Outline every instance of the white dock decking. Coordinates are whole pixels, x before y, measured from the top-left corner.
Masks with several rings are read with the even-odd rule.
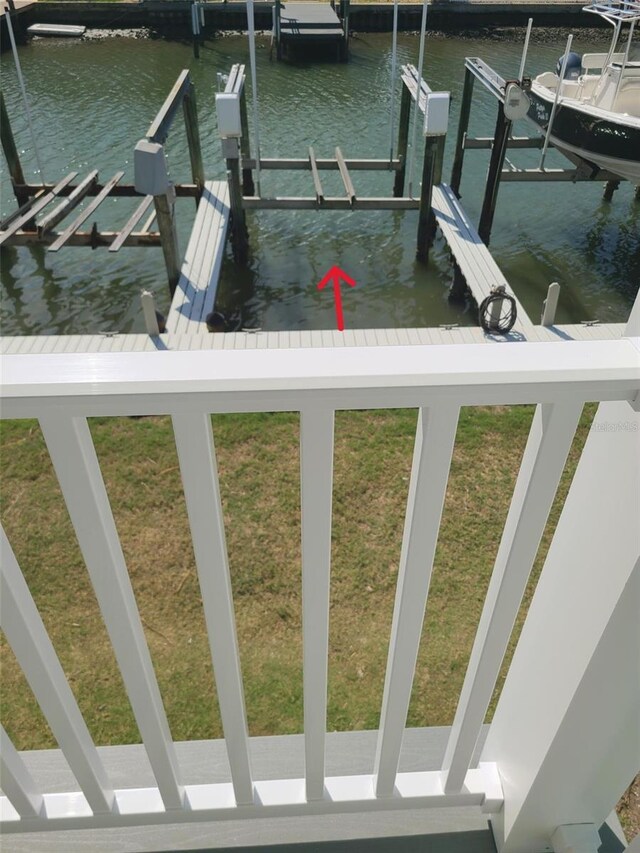
[[[476,302],[480,304],[496,286],[504,285],[506,293],[516,299],[517,319],[512,332],[528,338],[531,334],[534,325],[488,249],[481,239],[449,185],[441,184],[433,187],[432,207],[439,227],[459,267]]]
[[[167,319],[166,327],[169,334],[188,334],[207,333],[205,318],[214,309],[230,214],[228,185],[226,181],[207,181],[197,211],[178,282]]]
[[[485,334],[479,327],[454,327],[448,328],[368,329],[339,331],[334,330],[251,332],[237,332],[221,334],[165,334],[154,337],[142,334],[39,336],[6,336],[0,339],[0,353],[4,355],[103,352],[131,352],[165,350],[195,350],[302,349],[320,347],[342,347],[411,346],[492,343],[505,343],[514,339],[507,336]],[[625,324],[572,324],[551,327],[535,326],[526,339],[531,342],[603,340],[620,340],[624,334]]]

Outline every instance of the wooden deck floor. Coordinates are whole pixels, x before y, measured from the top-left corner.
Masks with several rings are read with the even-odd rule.
[[[207,181],[199,204],[178,282],[167,319],[167,331],[172,334],[207,334],[205,318],[214,308],[229,222],[229,191],[226,181]]]
[[[344,34],[340,19],[328,2],[288,2],[281,5],[280,25],[281,37],[291,39],[323,40],[330,39],[342,40]]]

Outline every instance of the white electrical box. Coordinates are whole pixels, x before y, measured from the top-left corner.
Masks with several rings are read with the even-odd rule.
[[[161,195],[167,192],[170,183],[164,151],[162,145],[142,139],[137,144],[134,150],[134,164],[135,186],[137,192],[147,195]]]
[[[426,105],[424,127],[424,132],[425,136],[438,136],[447,134],[448,124],[450,95],[446,92],[429,92],[426,97]]]
[[[218,93],[216,96],[216,105],[218,129],[220,137],[224,138],[241,137],[242,134],[241,127],[240,98],[238,93]]]

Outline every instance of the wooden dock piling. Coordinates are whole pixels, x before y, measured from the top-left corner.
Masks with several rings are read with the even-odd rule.
[[[479,225],[478,232],[485,245],[489,245],[501,176],[512,123],[505,115],[503,102],[499,100],[494,138]]]
[[[242,136],[241,137],[241,155],[243,164],[242,173],[242,191],[244,195],[253,195],[255,191],[252,169],[245,165],[251,160],[251,152],[245,87],[243,83],[240,95],[240,105]],[[244,78],[244,66],[241,66],[242,71],[240,72]]]
[[[395,177],[393,191],[394,197],[402,197],[404,193],[410,119],[411,95],[406,85],[402,85],[402,89],[399,120],[397,155],[400,162],[400,167],[397,171]]]
[[[442,155],[438,151],[443,147],[444,137],[426,136],[425,142],[418,225],[416,259],[421,262],[427,263],[429,251],[435,235],[436,222],[432,209],[432,196],[434,184],[440,183],[441,175],[438,175],[438,166],[441,172]]]
[[[460,187],[465,149],[464,145],[469,123],[473,92],[475,78],[469,69],[465,67],[465,74],[460,111],[460,115],[450,185],[457,197],[460,198]]]
[[[183,109],[190,161],[193,180],[197,187],[196,207],[202,195],[205,178],[200,139],[196,96],[194,84],[190,81],[183,99]]]
[[[26,183],[20,159],[13,135],[4,99],[2,92],[0,92],[0,133],[1,143],[7,163],[15,197],[20,207],[21,207],[29,202],[29,193],[23,188]]]

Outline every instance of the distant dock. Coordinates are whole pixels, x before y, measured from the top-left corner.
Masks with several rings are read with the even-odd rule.
[[[348,56],[348,38],[349,0],[340,4],[340,17],[330,2],[292,2],[282,3],[276,0],[273,12],[273,39],[277,59],[295,59],[301,56],[308,58],[310,50],[314,56],[342,61],[346,61]]]

